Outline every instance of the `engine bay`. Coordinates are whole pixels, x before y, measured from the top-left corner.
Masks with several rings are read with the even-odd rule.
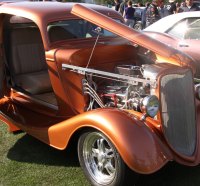
[[[91,74],[87,74],[85,79],[83,81],[83,93],[89,95],[89,99],[88,106],[86,110],[91,110],[100,107],[102,108],[107,107],[113,107],[121,109],[128,109],[140,111],[140,107],[142,99],[147,96],[151,94],[152,83],[146,81],[143,74],[144,72],[143,66],[125,65],[117,65],[115,68],[115,73],[119,78],[105,77],[99,77],[99,75]],[[128,81],[129,77],[135,78],[135,82]],[[128,79],[120,79],[120,74]],[[145,81],[138,81],[142,79]]]

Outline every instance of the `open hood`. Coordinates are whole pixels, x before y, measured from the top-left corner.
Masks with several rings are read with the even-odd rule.
[[[128,27],[127,26],[112,19],[98,12],[79,4],[77,4],[73,6],[71,13],[103,28],[120,36],[128,40],[146,48],[160,55],[167,57],[171,57],[177,53],[177,50],[174,49],[140,32]]]

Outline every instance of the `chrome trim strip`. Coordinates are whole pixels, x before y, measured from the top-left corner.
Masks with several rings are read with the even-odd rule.
[[[85,75],[87,73],[97,74],[98,75],[103,78],[107,77],[112,78],[116,81],[125,80],[127,84],[128,83],[134,85],[138,85],[138,83],[149,84],[154,88],[156,88],[157,84],[157,82],[156,80],[152,80],[139,78],[123,75],[109,72],[101,71],[102,70],[97,70],[89,68],[87,68],[71,65],[66,64],[62,64],[62,68],[63,70],[70,69],[75,72],[80,74]]]

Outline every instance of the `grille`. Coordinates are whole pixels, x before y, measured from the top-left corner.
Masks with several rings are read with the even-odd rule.
[[[196,129],[195,112],[194,93],[192,73],[188,70],[181,74],[170,74],[162,77],[161,82],[161,101],[162,113],[163,129],[165,137],[168,142],[175,151],[179,153],[187,156],[191,156],[194,152],[196,144]]]

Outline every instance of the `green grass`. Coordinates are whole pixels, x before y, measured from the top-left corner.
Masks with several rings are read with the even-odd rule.
[[[50,185],[57,186],[61,185],[80,186],[88,186],[89,184],[86,180],[80,167],[77,159],[77,155],[73,151],[71,152],[66,150],[64,151],[60,151],[46,145],[30,136],[25,133],[15,134],[9,133],[7,130],[7,126],[0,121],[0,186],[22,186],[43,185],[41,186]]]
[[[77,156],[74,152],[69,149],[64,151],[60,151],[52,148],[45,144],[24,133],[16,134],[12,134],[7,131],[7,126],[0,122],[0,186],[62,186],[88,186],[90,185],[85,178],[77,160]],[[170,163],[155,174],[148,175],[144,176],[145,175],[140,176],[138,181],[135,186],[200,186],[200,166],[192,167],[183,166],[175,163]]]

